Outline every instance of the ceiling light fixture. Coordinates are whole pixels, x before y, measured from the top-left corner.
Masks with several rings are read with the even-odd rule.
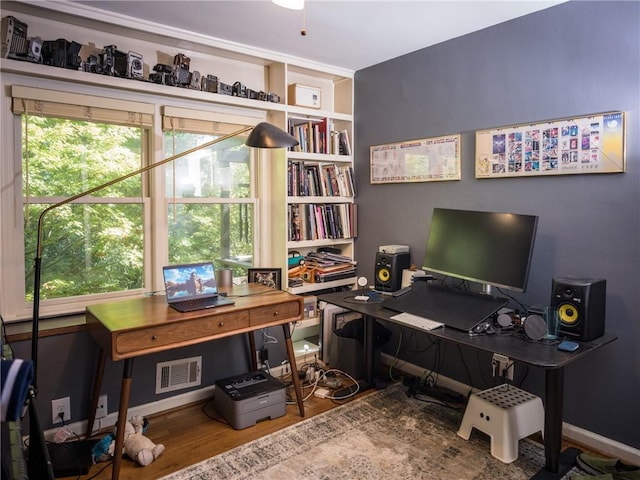
[[[290,9],[297,10],[303,10],[304,8],[304,0],[272,0],[273,3],[279,6]]]

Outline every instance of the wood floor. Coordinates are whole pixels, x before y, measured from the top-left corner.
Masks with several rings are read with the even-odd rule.
[[[341,404],[336,402],[311,396],[305,403],[305,418],[301,417],[296,404],[287,405],[287,415],[271,420],[266,420],[246,429],[235,430],[219,417],[210,402],[193,404],[148,417],[149,425],[146,435],[156,443],[165,444],[165,451],[154,463],[142,468],[125,456],[122,461],[119,480],[153,480],[253,440],[269,434],[336,407]],[[111,479],[112,469],[111,462],[103,462],[92,466],[88,474],[78,477],[66,477],[71,478],[104,480]]]
[[[122,462],[119,479],[124,480],[154,480],[233,448],[279,430],[336,407],[341,404],[328,399],[322,399],[312,396],[305,403],[305,418],[300,417],[296,403],[288,405],[286,415],[276,419],[262,421],[251,427],[240,430],[234,430],[216,413],[211,402],[203,402],[192,404],[148,417],[150,425],[146,435],[156,443],[165,444],[165,451],[154,463],[145,467],[139,466],[125,456]],[[111,480],[112,470],[111,462],[103,462],[92,466],[88,474],[78,477],[66,477],[82,480]],[[563,442],[563,449],[569,446],[574,446],[586,450],[583,446]],[[102,434],[94,438],[102,438]]]

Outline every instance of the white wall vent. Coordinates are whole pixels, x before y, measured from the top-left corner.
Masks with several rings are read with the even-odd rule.
[[[201,383],[201,376],[202,356],[157,363],[156,372],[156,394],[163,393],[200,385]]]

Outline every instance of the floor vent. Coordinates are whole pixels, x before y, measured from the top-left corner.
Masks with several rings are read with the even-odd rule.
[[[182,359],[166,362],[157,363],[156,374],[156,394],[168,392],[201,385],[201,376],[202,356]]]

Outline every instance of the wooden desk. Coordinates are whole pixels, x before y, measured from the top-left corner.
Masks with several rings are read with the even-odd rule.
[[[537,367],[545,369],[545,422],[544,427],[545,467],[532,478],[537,480],[550,479],[560,479],[574,465],[576,455],[581,452],[573,448],[561,453],[563,408],[564,376],[564,366],[617,339],[616,335],[609,333],[590,342],[581,342],[578,350],[570,353],[557,350],[556,346],[529,340],[521,336],[509,335],[484,335],[471,336],[466,332],[446,327],[424,332],[435,338],[483,351],[502,354],[512,359]],[[318,296],[319,300],[362,314],[364,318],[366,380],[370,385],[373,380],[373,321],[377,319],[400,324],[390,317],[399,313],[383,307],[382,303],[372,300],[366,302],[354,300],[355,292],[338,292]]]
[[[180,313],[169,307],[164,296],[151,296],[90,306],[86,310],[88,332],[100,348],[100,352],[88,419],[87,433],[88,437],[93,427],[107,356],[113,361],[124,360],[112,475],[112,479],[117,480],[119,475],[132,379],[133,359],[140,356],[192,345],[243,333],[249,334],[251,364],[256,370],[255,345],[252,331],[278,325],[283,327],[287,356],[293,373],[297,371],[289,324],[303,318],[303,298],[285,292],[254,284],[247,284],[227,289],[229,297],[235,299],[235,304],[187,313]],[[305,416],[300,380],[295,373],[292,377],[300,415]]]

